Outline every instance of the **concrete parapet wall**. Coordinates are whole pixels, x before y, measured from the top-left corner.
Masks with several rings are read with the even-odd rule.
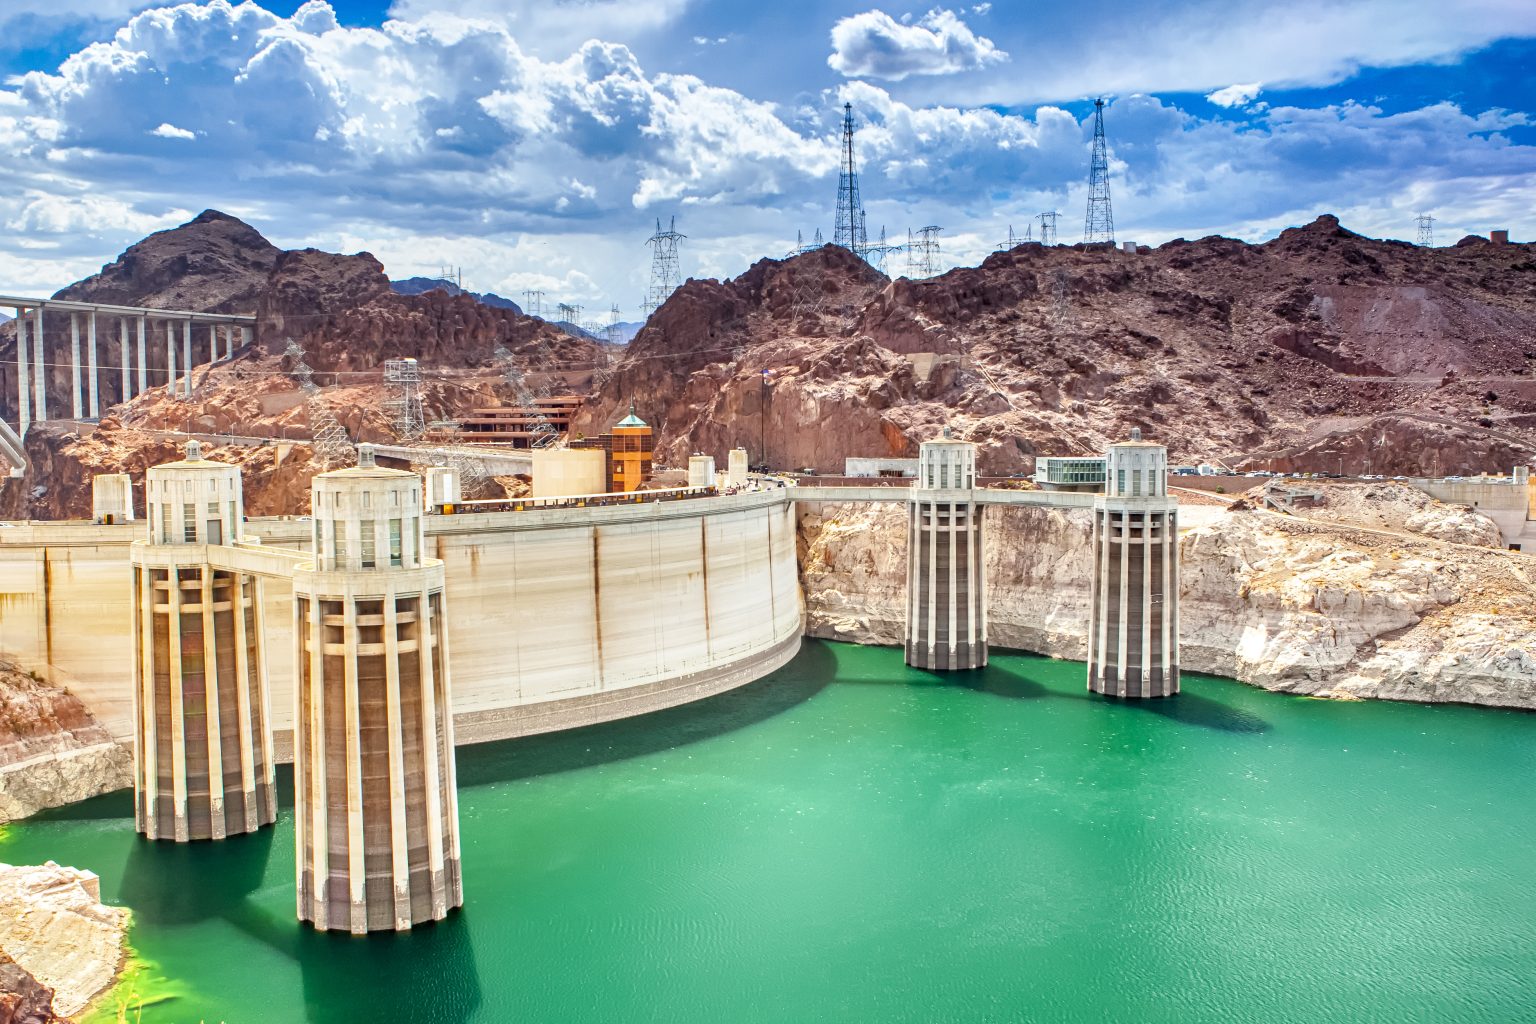
[[[777,668],[778,653],[801,633],[802,605],[797,573],[793,506],[784,490],[678,501],[606,507],[428,517],[425,554],[444,560],[455,717],[491,715],[549,702],[561,703],[573,725],[684,702],[705,692],[686,681],[729,678],[741,684]],[[114,526],[70,522],[0,525],[0,647],[24,667],[74,691],[118,739],[132,737],[133,654],[129,544],[143,536],[143,524]],[[262,588],[274,729],[286,733],[292,726],[292,588],[275,580]],[[269,548],[307,547],[313,526],[308,520],[252,518],[246,528]],[[506,736],[565,725],[531,726],[539,716],[530,712]],[[244,569],[285,559],[235,552]]]

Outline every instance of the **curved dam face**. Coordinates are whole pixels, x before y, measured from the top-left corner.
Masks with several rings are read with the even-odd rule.
[[[453,707],[459,744],[585,725],[684,703],[758,679],[788,661],[799,649],[803,608],[797,574],[793,502],[782,491],[619,506],[430,517],[426,524],[427,553],[445,562],[447,653],[453,665]],[[132,739],[133,621],[128,545],[142,536],[143,524],[17,523],[0,530],[0,648],[25,667],[73,690],[120,741]],[[277,579],[261,585],[272,719],[279,759],[288,757],[294,711],[292,586]],[[251,519],[246,529],[270,547],[307,550],[313,525],[307,520]]]

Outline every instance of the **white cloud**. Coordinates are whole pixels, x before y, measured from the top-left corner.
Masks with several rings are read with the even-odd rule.
[[[899,81],[913,75],[944,75],[973,70],[1006,60],[1008,55],[996,47],[989,38],[979,37],[951,10],[935,8],[913,24],[900,23],[881,10],[873,10],[838,20],[831,31],[832,49],[827,65],[847,77],[872,77]]]
[[[109,41],[82,49],[52,74],[35,72],[0,90],[0,270],[16,285],[57,287],[96,268],[136,238],[211,206],[246,218],[282,245],[375,251],[396,277],[461,264],[476,291],[544,287],[548,298],[634,311],[648,276],[646,238],[656,217],[679,213],[685,274],[732,274],[791,247],[796,229],[829,229],[836,190],[838,107],[852,101],[861,124],[857,142],[870,229],[943,224],[947,258],[970,262],[1043,209],[1061,209],[1061,239],[1079,237],[1090,133],[1070,112],[1048,104],[1021,116],[965,103],[926,102],[911,83],[891,91],[857,80],[788,109],[696,77],[648,71],[627,46],[591,39],[551,59],[531,54],[503,22],[433,13],[372,29],[340,27],[327,4],[311,2],[286,19],[251,3],[214,1],[147,12],[128,21]],[[1204,119],[1150,96],[1122,93],[1107,111],[1117,221],[1123,236],[1146,242],[1223,230],[1257,236],[1329,208],[1358,217],[1367,231],[1419,206],[1434,209],[1447,234],[1500,219],[1520,238],[1536,234],[1530,201],[1536,166],[1533,149],[1506,136],[1524,115],[1440,105],[1394,114],[1352,103],[1315,110],[1247,107],[1242,119]],[[163,127],[196,135],[196,146],[175,146],[155,136]]]
[[[194,132],[177,127],[167,122],[163,122],[149,134],[162,138],[188,140],[197,138]]]
[[[1210,93],[1205,97],[1209,102],[1224,108],[1231,108],[1245,106],[1252,102],[1262,91],[1262,83],[1250,83],[1248,84],[1234,84]]]
[[[601,36],[605,41],[630,42],[674,25],[686,12],[694,0],[394,0],[389,12],[392,17],[410,21],[443,14],[494,22],[514,33],[526,51],[541,54],[565,54],[585,41]]]

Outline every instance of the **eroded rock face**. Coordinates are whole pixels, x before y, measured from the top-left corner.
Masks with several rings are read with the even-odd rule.
[[[16,866],[0,863],[0,949],[43,988],[52,990],[53,1012],[68,1017],[80,1013],[113,984],[122,966],[125,953],[123,941],[130,917],[128,910],[101,904],[99,879],[93,874],[49,861],[40,866]]]
[[[14,663],[0,660],[0,822],[22,818],[48,807],[59,806],[131,785],[131,752],[113,741],[107,730],[91,716],[81,701],[67,690],[51,685],[21,671]]]
[[[1475,245],[1435,250],[1362,238],[1328,215],[1260,246],[1215,237],[1129,254],[1103,248],[1022,246],[926,281],[886,280],[842,249],[830,246],[787,260],[763,260],[733,281],[688,281],[653,317],[633,343],[581,426],[588,431],[611,423],[634,397],[641,415],[659,429],[658,451],[674,462],[696,449],[718,455],[738,445],[780,467],[840,472],[845,456],[909,456],[946,423],[977,444],[984,474],[1028,472],[1036,454],[1097,453],[1136,426],[1169,445],[1175,463],[1261,450],[1252,467],[1351,473],[1451,473],[1506,469],[1536,452],[1536,382],[1527,383],[1536,354],[1526,340],[1536,332],[1536,247]],[[1312,434],[1324,417],[1339,435],[1319,443]],[[1494,394],[1482,377],[1504,377]]]
[[[1310,694],[1471,703],[1536,709],[1536,560],[1517,552],[1375,533],[1351,527],[1243,509],[1219,513],[1209,524],[1185,531],[1181,539],[1181,664],[1186,669],[1229,676],[1270,689]],[[1084,658],[1089,617],[1090,525],[1087,512],[1015,508],[987,510],[985,552],[989,582],[989,627],[992,644],[1076,659]],[[899,644],[904,610],[906,525],[903,509],[845,505],[808,509],[799,519],[809,634],[866,643]]]
[[[64,1020],[53,1013],[53,992],[44,986],[0,948],[0,1024],[55,1024]]]

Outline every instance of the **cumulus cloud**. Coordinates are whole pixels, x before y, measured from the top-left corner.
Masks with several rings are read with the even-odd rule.
[[[1006,60],[1008,55],[996,47],[990,39],[976,35],[952,10],[935,8],[913,24],[899,22],[881,10],[873,10],[840,19],[831,30],[832,52],[826,61],[830,67],[847,77],[871,77],[898,81],[914,75],[944,75],[973,70]]]
[[[312,0],[285,18],[250,2],[211,1],[143,12],[50,72],[33,72],[0,87],[0,269],[15,286],[59,286],[95,268],[135,238],[211,206],[248,218],[280,244],[372,250],[399,276],[463,264],[477,291],[544,287],[552,298],[633,310],[649,271],[643,241],[656,217],[679,213],[685,273],[738,273],[759,256],[783,254],[799,229],[828,228],[835,198],[840,104],[853,102],[860,124],[857,143],[870,231],[941,223],[949,258],[969,262],[1042,210],[1061,209],[1061,239],[1072,240],[1084,205],[1090,125],[1054,104],[1011,114],[970,103],[940,103],[855,80],[792,110],[691,75],[657,73],[625,45],[588,39],[555,56],[533,55],[504,21],[430,13],[372,28],[341,27],[328,4]],[[1444,225],[1502,219],[1519,235],[1528,221],[1536,148],[1518,142],[1525,115],[1440,104],[1393,114],[1368,106],[1246,108],[1242,118],[1203,118],[1150,95],[1122,94],[1107,110],[1117,226],[1142,242],[1225,229],[1254,236],[1352,197],[1372,197],[1361,226],[1390,222],[1393,206],[1433,208]]]
[[[1262,91],[1262,83],[1250,83],[1248,84],[1234,84],[1207,94],[1205,98],[1213,104],[1225,108],[1231,108],[1245,106],[1253,101]]]

